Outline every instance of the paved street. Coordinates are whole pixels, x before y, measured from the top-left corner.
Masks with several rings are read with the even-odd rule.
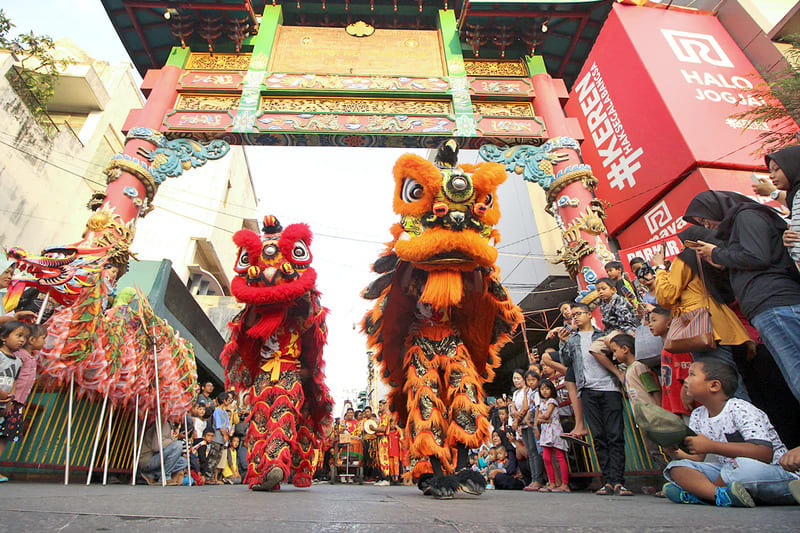
[[[480,497],[461,496],[451,501],[437,501],[423,496],[414,487],[334,486],[324,484],[303,490],[286,488],[278,493],[254,493],[241,486],[185,487],[157,487],[117,485],[99,486],[16,483],[0,485],[0,528],[4,531],[54,531],[65,532],[108,531],[172,531],[211,532],[232,531],[331,532],[346,531],[441,532],[515,532],[547,527],[565,531],[649,531],[797,531],[800,524],[800,506],[750,509],[722,509],[700,506],[679,506],[647,495],[628,498],[595,496],[589,492],[564,495],[489,491]]]

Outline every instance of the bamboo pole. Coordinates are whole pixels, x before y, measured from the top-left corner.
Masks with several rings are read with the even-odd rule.
[[[139,438],[139,444],[136,450],[136,455],[133,468],[133,476],[132,485],[135,485],[136,481],[135,482],[138,469],[138,465],[146,429],[146,423],[147,417],[149,413],[149,408],[150,407],[146,408],[142,423],[142,430],[141,435]],[[137,398],[138,401],[138,395]]]
[[[132,473],[131,486],[135,485],[136,467],[138,456],[137,451],[138,429],[138,420],[139,398],[138,393],[135,398],[134,423],[133,441],[132,454]]]
[[[36,324],[40,324],[47,306],[49,302],[50,294],[46,293],[38,314],[36,320]]]
[[[102,485],[105,486],[107,483],[109,460],[111,437],[112,428],[112,424],[114,409],[113,402],[109,409],[108,423],[107,430],[107,436],[105,449],[105,453]]]
[[[163,452],[162,427],[160,399],[160,391],[158,365],[155,327],[153,327],[153,334],[154,369],[156,394],[156,402],[157,418],[156,425],[158,441],[161,473],[161,480],[162,488],[166,486],[165,470]]]
[[[92,474],[97,450],[99,443],[103,420],[104,420],[109,392],[108,389],[105,394],[98,423],[91,457],[88,467],[88,473],[86,483],[87,487],[91,484]]]
[[[74,388],[74,375],[70,375],[70,385],[69,389],[67,427],[66,444],[65,470],[64,475],[64,485],[69,485],[69,478],[71,442],[72,417]]]
[[[189,477],[188,481],[187,486],[191,486],[192,484],[190,456],[189,428],[188,423],[187,416],[185,413],[184,418],[184,433],[186,448],[187,471]]]

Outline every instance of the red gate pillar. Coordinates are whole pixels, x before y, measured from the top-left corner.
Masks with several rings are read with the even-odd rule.
[[[219,159],[229,151],[227,142],[217,139],[205,144],[188,139],[176,139],[168,140],[160,130],[165,117],[175,106],[179,81],[190,53],[188,48],[174,47],[164,68],[147,72],[144,85],[152,84],[152,89],[142,109],[131,112],[126,125],[128,129],[124,151],[114,156],[104,171],[107,177],[107,188],[101,203],[93,199],[92,205],[96,210],[89,219],[84,237],[78,247],[94,250],[91,254],[104,255],[105,259],[122,268],[127,264],[130,245],[134,235],[136,219],[144,216],[153,208],[152,203],[158,187],[167,178],[180,176],[186,170],[203,165],[209,159]]]
[[[142,155],[137,153],[141,149],[150,151],[157,146],[156,139],[132,138],[128,136],[123,153],[114,157],[106,171],[109,181],[103,206],[118,215],[121,223],[127,223],[137,218],[142,210],[147,210],[154,194],[156,185],[149,171],[149,165]],[[174,106],[177,95],[177,85],[190,50],[175,47],[166,65],[158,71],[148,71],[146,78],[155,78],[151,91],[142,109],[135,111],[129,118],[135,118],[137,128],[147,128],[154,132],[159,132],[166,113]]]
[[[559,252],[560,258],[556,261],[563,263],[570,275],[579,285],[579,300],[588,303],[596,299],[594,282],[605,275],[604,263],[615,259],[609,250],[604,222],[605,212],[602,202],[594,197],[594,191],[597,181],[592,174],[590,167],[581,161],[579,143],[570,137],[572,131],[563,110],[552,78],[546,71],[541,57],[528,58],[528,66],[533,79],[534,95],[533,105],[536,116],[542,118],[549,140],[542,146],[519,145],[503,150],[491,145],[485,145],[480,151],[483,158],[505,164],[507,169],[522,174],[526,180],[536,182],[546,191],[547,203],[546,209],[556,220],[562,232],[563,247]],[[600,324],[599,312],[594,314]]]

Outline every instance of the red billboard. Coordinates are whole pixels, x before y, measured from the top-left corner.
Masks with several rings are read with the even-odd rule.
[[[656,201],[664,191],[700,165],[746,170],[763,168],[763,158],[752,154],[759,144],[758,129],[747,129],[729,117],[758,103],[746,95],[746,90],[762,81],[749,61],[715,16],[615,4],[570,94],[566,109],[569,116],[577,117],[586,135],[582,148],[584,158],[600,181],[596,196],[609,201],[607,228],[614,235]]]
[[[740,171],[702,168],[694,171],[689,176],[661,198],[617,236],[621,248],[634,247],[669,236],[681,231],[687,224],[682,218],[689,203],[697,193],[706,190],[726,190],[738,192],[760,202],[773,207],[784,214],[788,214],[788,210],[780,204],[767,198],[754,195],[752,188],[752,175],[765,179],[768,174]]]

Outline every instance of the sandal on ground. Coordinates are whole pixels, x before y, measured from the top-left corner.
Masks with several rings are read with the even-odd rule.
[[[558,487],[551,490],[552,493],[570,493],[571,491],[570,489],[562,487]]]
[[[543,493],[550,493],[554,491],[548,487],[545,486],[538,489],[538,492]]]
[[[614,495],[619,496],[634,496],[634,493],[626,488],[621,484],[614,487]]]
[[[599,495],[603,496],[612,495],[614,494],[614,490],[612,485],[610,484],[606,484],[594,493],[596,494],[594,495]]]
[[[569,434],[562,434],[561,438],[571,443],[581,446],[586,447],[590,447],[590,445],[584,438],[576,436]]]
[[[528,491],[535,492],[539,491],[543,486],[541,483],[538,483],[534,482],[523,488],[524,491]]]

